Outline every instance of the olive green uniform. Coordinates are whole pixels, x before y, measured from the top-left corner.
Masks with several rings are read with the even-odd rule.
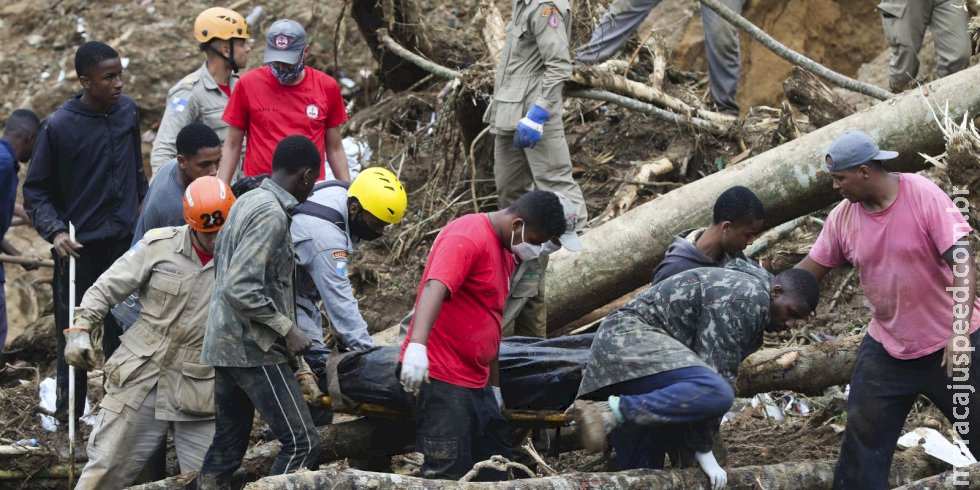
[[[199,69],[185,77],[170,89],[167,96],[166,108],[154,141],[151,153],[151,166],[154,177],[162,165],[177,156],[176,139],[180,129],[193,122],[200,122],[213,129],[223,143],[227,137],[228,125],[221,117],[230,98],[221,90],[209,71],[205,62]],[[229,80],[229,88],[233,89],[239,78],[237,74],[232,74]],[[233,182],[239,178],[240,167]]]
[[[563,194],[577,206],[579,219],[575,228],[582,229],[587,225],[587,212],[582,192],[572,176],[572,167],[562,121],[562,91],[564,83],[572,74],[572,65],[569,46],[571,11],[567,0],[515,0],[512,22],[508,25],[506,40],[496,72],[493,99],[484,117],[495,137],[494,166],[495,180],[501,206],[505,208],[531,189],[555,191]],[[535,147],[522,149],[514,146],[514,136],[518,123],[533,103],[549,113],[549,119],[544,123],[542,137]]]
[[[120,339],[121,344],[104,365],[106,395],[87,446],[88,460],[76,489],[122,488],[131,484],[172,426],[177,454],[183,472],[199,470],[214,433],[214,369],[199,362],[214,278],[213,261],[204,266],[192,246],[187,225],[150,230],[142,240],[113,264],[86,293],[75,313],[74,326],[95,330],[112,307],[134,292],[139,292],[141,311],[139,319]]]

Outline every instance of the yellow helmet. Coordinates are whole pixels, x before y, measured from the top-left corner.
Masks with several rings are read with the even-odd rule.
[[[407,207],[407,194],[397,177],[389,170],[378,167],[373,167],[364,170],[355,178],[348,190],[348,196],[357,198],[362,208],[384,222],[392,224],[397,223],[402,219]]]
[[[196,18],[194,26],[194,34],[197,41],[203,43],[216,39],[228,40],[234,38],[249,39],[245,18],[233,10],[221,7],[213,7],[204,11]]]

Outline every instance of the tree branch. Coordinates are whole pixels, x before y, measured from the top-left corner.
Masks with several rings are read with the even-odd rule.
[[[737,13],[725,6],[718,0],[700,0],[702,4],[719,14],[723,18],[749,35],[761,44],[782,58],[796,65],[801,66],[821,77],[843,88],[881,100],[886,100],[894,96],[894,94],[876,86],[850,78],[827,68],[811,59],[789,48],[778,41]]]

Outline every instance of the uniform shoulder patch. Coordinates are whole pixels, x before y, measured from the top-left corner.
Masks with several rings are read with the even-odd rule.
[[[557,8],[553,8],[548,21],[549,28],[557,29],[560,25],[560,16]]]
[[[193,74],[186,76],[180,83],[180,84],[185,85],[189,87],[194,85],[200,78],[197,74]]]
[[[350,254],[345,250],[337,250],[332,252],[332,255],[334,259],[338,259],[349,260],[349,256]]]
[[[555,8],[554,6],[548,5],[543,10],[542,17],[548,17]]]
[[[170,108],[177,112],[181,112],[185,111],[188,105],[188,100],[178,96],[173,96],[170,101]]]

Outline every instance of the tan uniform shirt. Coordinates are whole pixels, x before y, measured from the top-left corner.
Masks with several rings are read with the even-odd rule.
[[[163,164],[177,156],[176,141],[177,134],[185,126],[193,122],[201,122],[215,131],[223,143],[228,132],[228,124],[222,120],[222,116],[229,99],[219,87],[209,72],[206,63],[197,70],[187,76],[169,90],[165,110],[151,152],[151,165],[154,176]],[[229,80],[229,86],[233,89],[238,80],[238,74],[233,74]]]
[[[158,420],[185,421],[214,419],[213,368],[199,362],[210,297],[214,286],[214,261],[204,267],[192,247],[190,234],[186,226],[152,229],[137,245],[114,263],[85,294],[80,305],[75,311],[75,326],[89,328],[99,325],[112,306],[119,303],[132,293],[138,291],[141,310],[140,318],[120,339],[121,345],[104,364],[106,394],[101,404],[104,409],[119,413],[125,405],[137,411],[153,386],[158,386],[155,416]]]
[[[515,131],[519,120],[525,115],[532,104],[536,104],[548,112],[550,118],[544,125],[546,129],[563,129],[561,114],[562,110],[562,91],[564,83],[572,74],[572,64],[569,47],[571,12],[568,0],[515,0],[512,21],[508,26],[505,43],[495,75],[495,88],[492,101],[483,121],[491,125],[493,133]]]

